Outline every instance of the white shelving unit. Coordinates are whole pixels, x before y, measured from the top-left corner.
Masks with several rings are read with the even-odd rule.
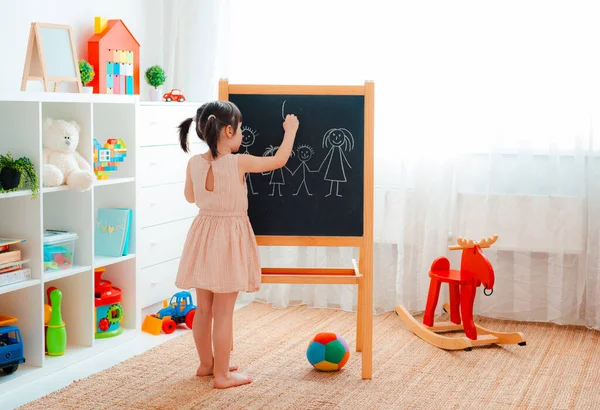
[[[0,314],[17,317],[24,344],[26,363],[10,376],[0,374],[0,396],[17,384],[21,385],[68,366],[132,338],[141,326],[141,310],[136,299],[137,272],[136,255],[137,226],[136,222],[138,147],[136,138],[138,97],[129,96],[20,92],[0,95],[0,153],[11,152],[16,159],[24,155],[32,161],[41,179],[42,149],[42,119],[46,117],[77,121],[81,127],[78,151],[91,163],[93,162],[93,138],[103,143],[109,138],[122,138],[127,145],[127,156],[119,170],[112,173],[109,180],[97,182],[91,190],[84,192],[71,191],[67,187],[41,188],[37,198],[32,199],[30,189],[0,194],[0,236],[27,239],[26,243],[19,245],[24,258],[30,259],[32,278],[28,281],[0,287]],[[94,256],[94,229],[96,212],[99,207],[125,207],[133,209],[129,255],[117,258]],[[107,266],[103,277],[122,290],[124,315],[122,334],[114,338],[94,339],[94,268]],[[64,356],[52,357],[44,355],[44,334],[43,307],[46,302],[46,289],[52,285],[63,292],[62,309],[63,319],[66,324],[68,345]],[[43,232],[47,229],[69,230],[78,233],[73,265],[70,269],[48,273],[43,272]]]

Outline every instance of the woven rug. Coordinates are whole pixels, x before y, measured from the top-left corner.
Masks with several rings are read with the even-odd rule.
[[[412,334],[394,312],[374,317],[374,378],[362,381],[360,354],[353,351],[346,367],[339,372],[323,373],[313,370],[305,356],[308,341],[318,331],[338,331],[354,349],[355,315],[347,312],[299,307],[277,310],[263,304],[254,303],[235,312],[235,349],[231,360],[254,377],[254,384],[227,390],[213,390],[211,378],[196,378],[197,356],[190,332],[102,372],[89,377],[27,405],[23,409],[341,409],[557,409],[600,409],[600,332],[574,327],[480,319],[482,326],[501,331],[523,331],[527,339],[527,346],[499,346],[476,348],[471,351],[447,352],[431,346]]]

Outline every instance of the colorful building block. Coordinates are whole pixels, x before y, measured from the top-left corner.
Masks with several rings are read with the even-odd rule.
[[[121,76],[120,75],[116,75],[114,76],[113,93],[116,94],[120,94],[120,84],[121,84],[120,80]],[[116,66],[118,66],[117,64]]]
[[[94,171],[98,179],[101,180],[108,179],[110,172],[117,171],[119,166],[123,163],[125,158],[127,155],[127,148],[123,140],[119,138],[109,138],[103,146],[94,138],[94,156],[93,165]]]
[[[128,95],[132,95],[133,93],[133,76],[127,76],[126,79],[126,94]]]
[[[106,29],[107,25],[107,19],[104,17],[95,17],[94,20],[94,33],[97,34],[101,34]]]

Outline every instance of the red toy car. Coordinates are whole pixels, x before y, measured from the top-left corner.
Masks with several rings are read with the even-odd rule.
[[[187,100],[186,99],[181,90],[177,89],[174,89],[169,92],[164,94],[163,99],[167,102],[176,101],[180,102],[184,102]]]

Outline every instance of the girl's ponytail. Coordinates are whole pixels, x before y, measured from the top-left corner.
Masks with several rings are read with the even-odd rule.
[[[238,108],[232,103],[228,101],[214,101],[203,104],[197,111],[195,119],[188,119],[182,122],[179,127],[180,141],[181,146],[184,151],[188,153],[187,136],[192,121],[196,122],[195,130],[199,138],[207,144],[211,154],[215,160],[218,156],[218,145],[222,130],[228,126],[232,127],[234,133],[237,131],[242,121],[242,116]]]
[[[204,130],[202,134],[204,140],[208,146],[211,152],[213,158],[218,158],[218,151],[217,147],[221,129],[222,128],[220,122],[214,114],[212,114],[207,117]]]
[[[188,118],[181,122],[179,126],[178,125],[179,133],[179,137],[180,145],[183,151],[187,153],[188,151],[188,142],[187,142],[189,130],[193,121],[194,121],[194,118]]]

